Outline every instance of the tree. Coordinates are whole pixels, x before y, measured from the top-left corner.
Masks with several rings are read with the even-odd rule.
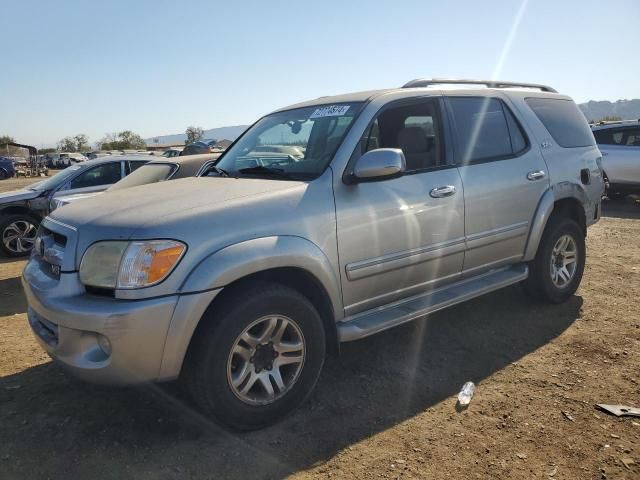
[[[2,144],[11,143],[15,143],[15,139],[12,137],[7,135],[3,135],[1,136],[0,137],[0,145]]]
[[[67,136],[69,137],[65,137],[58,142],[57,145],[58,150],[62,152],[77,152],[77,150],[76,143],[74,138]]]
[[[146,149],[146,143],[142,137],[130,131],[123,131],[116,134],[107,134],[99,143],[102,150],[123,150],[136,149],[134,150]]]
[[[89,144],[89,139],[87,135],[85,134],[78,134],[73,137],[76,143],[76,148],[78,152],[87,151],[88,151],[90,147]]]
[[[85,151],[89,150],[89,139],[87,135],[83,134],[78,134],[74,136],[69,136],[65,137],[58,142],[57,145],[58,150],[64,152],[78,152]]]
[[[185,143],[187,145],[201,140],[204,133],[202,128],[193,126],[189,126],[185,132],[187,136]]]
[[[38,154],[44,155],[47,154],[56,152],[56,148],[44,148],[38,150]]]

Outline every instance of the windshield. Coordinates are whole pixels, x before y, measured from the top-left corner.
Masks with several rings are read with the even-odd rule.
[[[112,191],[142,185],[160,182],[168,179],[177,169],[177,165],[172,163],[150,163],[142,166],[130,174],[107,189],[107,191]]]
[[[59,188],[65,181],[75,175],[82,167],[77,165],[68,167],[47,180],[33,184],[28,188],[31,190],[40,191],[51,190]]]
[[[256,176],[277,179],[310,180],[319,176],[330,162],[359,111],[360,103],[308,107],[275,113],[262,118],[242,136],[240,140],[227,151],[218,163],[217,167],[232,176]],[[213,171],[208,175],[220,175]]]

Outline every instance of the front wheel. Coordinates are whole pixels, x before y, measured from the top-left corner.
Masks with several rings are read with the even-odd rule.
[[[231,293],[212,307],[202,320],[204,324],[196,332],[185,367],[184,380],[193,399],[204,411],[220,422],[234,429],[251,430],[272,424],[298,407],[314,388],[325,359],[325,336],[322,322],[315,308],[306,298],[293,289],[277,284],[257,284]]]
[[[552,217],[545,230],[535,258],[530,264],[529,278],[524,282],[525,290],[535,298],[552,303],[562,303],[574,294],[578,288],[584,271],[586,252],[584,233],[578,224],[571,219],[559,217]]]

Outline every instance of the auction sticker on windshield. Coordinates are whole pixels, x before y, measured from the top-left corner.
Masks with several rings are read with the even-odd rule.
[[[349,105],[334,105],[330,106],[327,106],[319,108],[314,111],[309,118],[312,119],[324,117],[337,116],[341,116],[346,114],[350,107]]]

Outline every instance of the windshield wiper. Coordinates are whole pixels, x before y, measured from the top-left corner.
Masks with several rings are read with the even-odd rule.
[[[289,174],[285,173],[283,169],[263,166],[256,166],[254,167],[238,169],[241,174],[255,174],[268,176],[277,178],[290,179],[291,177]]]

